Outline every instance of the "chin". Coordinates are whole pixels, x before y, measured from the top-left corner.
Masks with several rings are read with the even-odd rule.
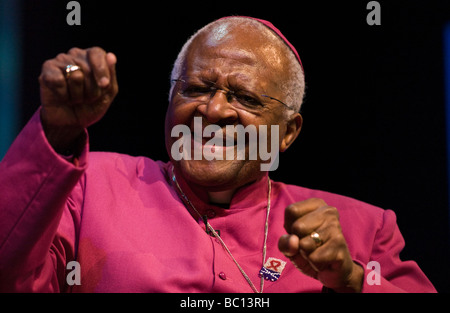
[[[265,174],[259,170],[260,167],[259,162],[252,162],[240,160],[214,160],[210,161],[206,160],[183,160],[176,162],[177,166],[185,179],[210,191],[220,191],[239,187],[257,179]]]

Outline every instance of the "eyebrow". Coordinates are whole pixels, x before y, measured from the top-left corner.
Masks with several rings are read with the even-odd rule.
[[[240,89],[250,91],[254,89],[254,87],[258,88],[260,86],[256,86],[254,81],[244,73],[233,73],[226,76],[225,84],[236,89]],[[216,85],[221,85],[217,82],[218,78],[221,74],[216,71],[216,69],[211,69],[207,71],[203,71],[195,72],[190,75],[184,75],[180,78],[185,78],[194,83],[199,82],[208,83]]]

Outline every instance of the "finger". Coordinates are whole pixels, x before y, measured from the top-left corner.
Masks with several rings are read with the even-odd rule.
[[[278,244],[279,249],[285,256],[290,257],[291,257],[299,253],[299,238],[295,235],[284,235],[280,237]]]
[[[111,52],[108,52],[106,55],[106,60],[110,70],[111,76],[115,76],[115,66],[117,62],[117,58],[115,54]]]
[[[307,270],[311,269],[315,272],[313,274],[320,272],[320,269],[316,266],[314,262],[311,261],[309,257],[304,250],[300,249],[299,251],[302,258],[308,263],[304,265],[303,264],[303,268],[306,268]]]
[[[68,54],[64,60],[61,60],[61,67],[65,67],[69,64],[74,64],[78,65],[81,69],[81,71],[75,71],[70,74],[67,78],[69,90],[72,98],[77,100],[81,99],[85,101],[90,101],[99,98],[102,94],[101,90],[97,84],[96,80],[93,74],[93,70],[87,58],[87,52],[88,51],[76,48],[73,48],[69,50]]]
[[[292,234],[294,234],[301,238],[307,237],[311,239],[310,237],[311,233],[315,231],[322,226],[325,220],[320,210],[316,210],[312,212],[299,218],[294,222],[292,224],[290,232]]]
[[[85,82],[85,77],[88,77],[90,72],[89,67],[86,61],[86,51],[78,48],[71,48],[67,54],[61,53],[55,58],[54,62],[59,68],[63,74],[66,82],[67,88],[68,98],[72,104],[75,103],[79,103],[83,100],[84,96]],[[81,69],[70,72],[66,72],[68,64],[69,65],[77,66]]]
[[[300,237],[299,246],[302,249],[308,254],[332,238],[342,238],[342,233],[339,218],[339,214],[336,208],[329,206],[324,206],[305,216],[296,221],[293,226],[293,233]]]
[[[305,215],[298,219],[292,224],[291,228],[291,232],[302,238],[306,236],[310,236],[313,232],[318,230],[319,228],[323,228],[334,227],[340,230],[339,215],[338,210],[334,207],[325,205]]]
[[[319,273],[325,270],[333,270],[340,267],[341,264],[343,263],[346,250],[339,245],[335,245],[329,242],[328,243],[316,249],[311,253],[307,257],[309,262],[316,268]]]
[[[287,257],[288,257],[295,266],[297,268],[304,273],[310,276],[314,277],[317,273],[314,266],[310,263],[305,253],[298,247],[299,239],[296,235],[284,235],[280,237],[278,246],[280,251]]]
[[[322,229],[318,229],[312,233],[300,239],[299,238],[298,247],[308,255],[320,247],[326,242],[327,242],[330,237],[329,232],[326,230]],[[319,237],[320,241],[312,239],[312,234],[317,234]]]
[[[43,63],[41,74],[39,77],[39,81],[41,88],[49,89],[53,93],[56,98],[62,101],[67,101],[68,99],[67,86],[65,78],[63,73],[54,61],[49,60]]]
[[[279,240],[279,250],[287,257],[291,260],[296,267],[304,273],[312,277],[315,277],[318,271],[317,267],[310,261],[307,255],[299,246],[299,238],[295,235],[282,235]]]
[[[103,88],[107,88],[110,83],[110,72],[106,56],[106,52],[102,49],[98,47],[94,47],[87,50],[87,60],[90,66],[93,76],[98,87]]]
[[[106,55],[106,61],[108,65],[109,70],[110,78],[109,90],[108,93],[113,95],[117,94],[118,90],[118,85],[116,73],[116,68],[117,58],[114,53],[108,52]]]
[[[292,226],[294,222],[303,216],[323,206],[328,205],[321,199],[311,198],[306,200],[295,203],[290,205],[285,209],[285,213],[284,228],[288,233],[292,233]]]
[[[319,271],[318,270],[315,266],[308,258],[302,250],[298,250],[298,252],[296,255],[289,257],[289,258],[298,269],[303,273],[309,276],[316,278]]]
[[[85,76],[81,69],[73,72],[71,72],[66,79],[67,81],[69,96],[71,102],[76,104],[82,102],[84,98],[84,84]]]

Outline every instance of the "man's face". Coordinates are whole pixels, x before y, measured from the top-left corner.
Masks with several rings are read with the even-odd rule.
[[[193,119],[200,116],[203,129],[212,124],[220,126],[225,134],[227,125],[255,126],[259,137],[264,135],[259,131],[261,125],[266,125],[268,132],[264,137],[269,151],[271,146],[271,126],[278,125],[279,129],[278,144],[286,131],[286,122],[284,116],[284,107],[280,102],[261,96],[265,94],[284,102],[284,97],[278,85],[285,82],[287,61],[279,48],[277,41],[269,40],[265,35],[252,32],[248,29],[229,29],[225,27],[198,36],[191,45],[183,67],[182,73],[173,90],[166,117],[166,147],[170,155],[172,146],[180,137],[171,137],[171,130],[178,124],[187,125],[193,134],[195,128]],[[220,191],[239,187],[263,176],[260,165],[262,161],[258,157],[255,161],[249,158],[249,143],[246,137],[245,160],[238,159],[236,146],[228,147],[215,146],[218,152],[223,153],[223,160],[201,158],[201,160],[194,160],[194,148],[200,146],[204,148],[210,138],[204,138],[200,141],[195,141],[192,133],[191,160],[174,161],[171,155],[172,162],[186,180],[209,191]],[[225,157],[226,149],[234,149],[234,158]],[[236,136],[233,144],[236,145]]]

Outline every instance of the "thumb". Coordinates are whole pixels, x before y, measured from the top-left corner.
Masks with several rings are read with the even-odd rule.
[[[116,68],[117,58],[115,54],[109,51],[106,55],[106,61],[109,69],[110,79],[107,91],[107,95],[108,94],[114,97],[117,94],[118,90],[118,85],[116,73]]]

